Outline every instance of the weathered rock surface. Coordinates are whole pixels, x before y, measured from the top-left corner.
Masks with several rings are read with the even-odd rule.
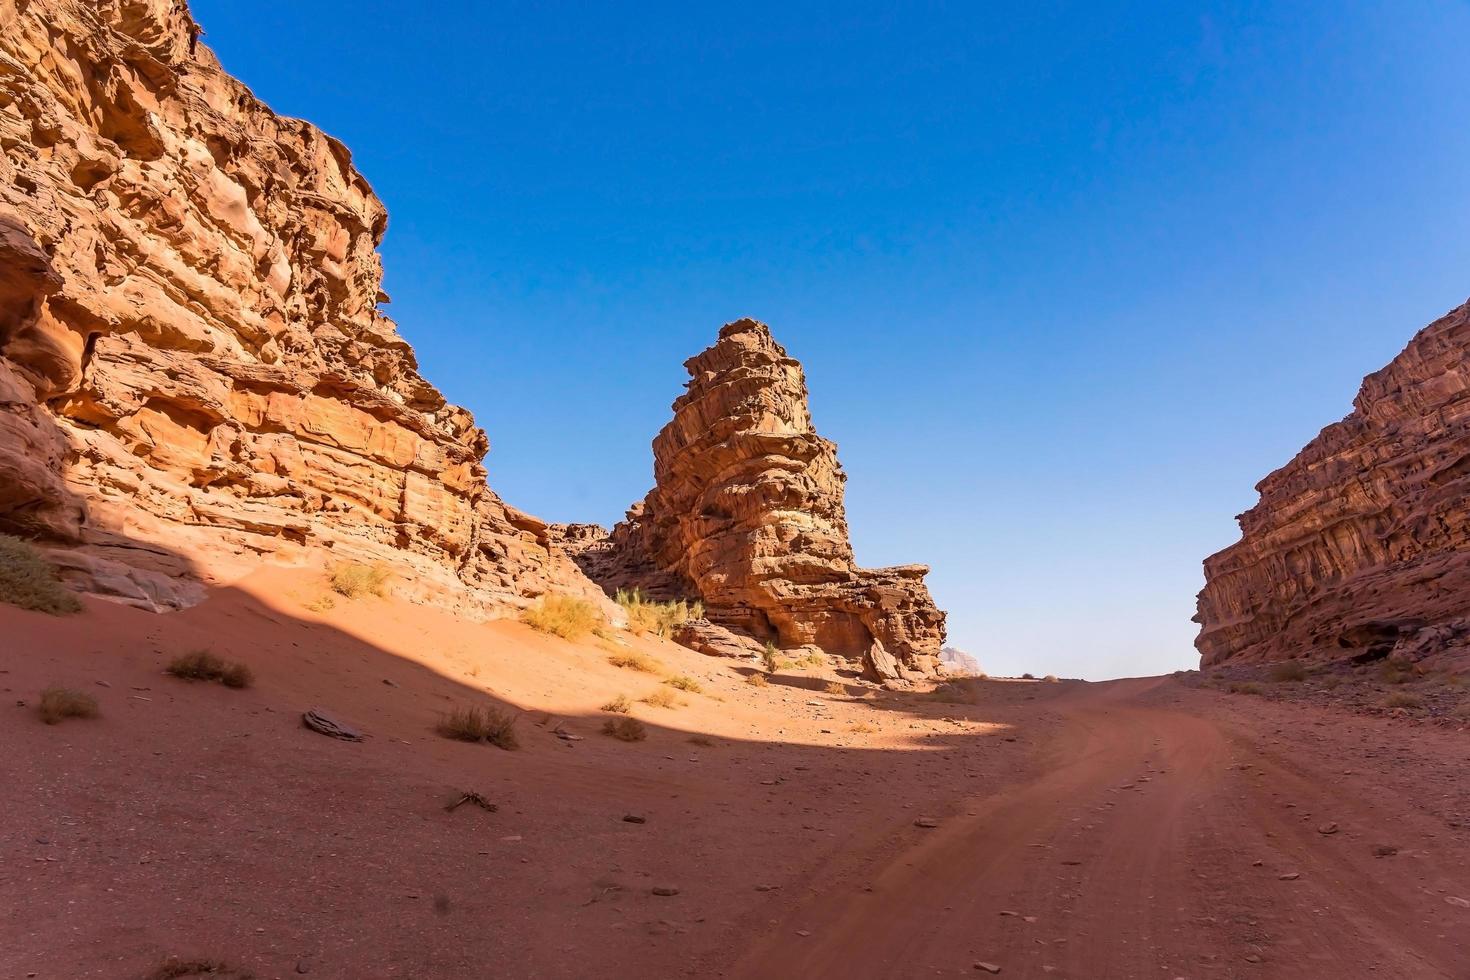
[[[359,558],[390,557],[404,588],[487,609],[549,590],[595,590],[551,545],[548,526],[503,504],[485,485],[486,435],[417,373],[413,352],[384,313],[378,245],[386,226],[385,210],[340,143],[306,123],[277,116],[220,68],[183,3],[171,0],[0,0],[0,493],[0,528],[69,545],[69,574],[81,585],[161,609],[188,603],[199,589],[166,584],[236,575],[266,556],[299,561],[312,546]]]
[[[927,568],[917,565],[871,570],[856,567],[845,520],[843,474],[834,444],[818,435],[811,422],[803,370],[772,337],[766,325],[747,319],[724,325],[715,345],[685,363],[692,380],[673,406],[674,416],[653,442],[656,486],[605,539],[588,531],[573,548],[583,570],[606,588],[637,586],[656,598],[700,597],[711,621],[759,641],[773,641],[785,649],[814,645],[829,653],[860,661],[877,644],[897,661],[893,669],[933,671],[944,636],[944,614],[936,608],[923,581]]]
[[[1260,502],[1239,518],[1243,540],[1204,561],[1206,584],[1198,599],[1199,648],[1203,665],[1300,657],[1401,654],[1416,660],[1470,642],[1470,305],[1463,306],[1423,329],[1389,365],[1365,379],[1348,417],[1326,428],[1289,463],[1259,483]]]

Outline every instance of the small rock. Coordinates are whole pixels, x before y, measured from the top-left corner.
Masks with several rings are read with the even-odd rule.
[[[1006,917],[1018,917],[1018,913],[1014,911],[1008,910],[1003,910],[999,912],[999,916]]]
[[[1318,826],[1317,830],[1319,834],[1326,836],[1338,833],[1339,828],[1337,823],[1333,822]]]
[[[801,937],[809,937],[811,934],[811,932],[807,930],[797,930],[796,934]]]
[[[1470,909],[1470,901],[1464,898],[1452,896],[1448,896],[1445,903],[1461,908]]]
[[[997,974],[1001,973],[1001,966],[991,963],[981,961],[974,963],[974,969],[992,974]]]
[[[1372,850],[1373,855],[1378,858],[1393,856],[1398,853],[1398,848],[1390,845],[1377,845]]]
[[[680,892],[679,888],[672,886],[665,885],[661,886],[654,886],[651,890],[653,895],[663,897],[670,897],[677,896]]]
[[[310,966],[309,961],[302,959],[297,961],[295,968],[296,973],[301,974],[306,974],[310,972]]]
[[[1279,875],[1279,880],[1284,881],[1292,881],[1300,878],[1300,873],[1296,872],[1292,872]]]
[[[933,829],[938,827],[939,823],[937,819],[930,817],[918,817],[914,822],[914,826],[927,829]]]
[[[643,816],[634,814],[627,814],[622,818],[623,822],[634,824],[645,824],[647,819]]]

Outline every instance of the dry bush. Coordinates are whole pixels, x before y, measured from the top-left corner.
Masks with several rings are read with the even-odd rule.
[[[435,728],[436,733],[444,737],[469,742],[486,742],[506,750],[518,749],[518,739],[514,730],[515,718],[509,713],[490,707],[461,706],[453,709],[442,716]]]
[[[217,681],[228,687],[238,689],[249,687],[253,682],[253,674],[249,667],[241,663],[222,660],[207,651],[200,650],[181,655],[170,662],[165,668],[165,672],[175,677],[188,680]]]
[[[690,737],[687,741],[692,744],[703,747],[711,747],[715,744],[713,740],[706,736],[702,735],[695,735]]]
[[[1049,683],[1059,683],[1060,681],[1059,676],[1052,674],[1044,675],[1043,681]]]
[[[43,722],[49,725],[57,724],[68,718],[97,718],[100,712],[97,702],[92,696],[75,690],[56,687],[51,687],[42,692],[39,703],[39,713]]]
[[[213,977],[222,980],[253,980],[253,973],[231,967],[223,961],[208,959],[183,959],[176,957],[170,957],[147,976],[146,980],[185,980],[185,978],[204,978]]]
[[[645,673],[655,674],[660,671],[658,662],[643,654],[631,651],[624,653],[620,653],[608,658],[608,662],[613,666]]]
[[[655,707],[666,708],[672,708],[677,707],[679,703],[676,696],[670,691],[660,688],[640,700],[644,703]]]
[[[833,695],[846,695],[847,691],[846,687],[840,683],[835,681],[828,681],[823,688],[824,692]]]
[[[1035,676],[1031,673],[1027,672],[1022,674],[1022,679],[1029,680],[1036,680]]]
[[[977,693],[973,687],[960,680],[951,679],[939,682],[932,691],[926,695],[929,699],[943,703],[960,704],[967,704],[976,703]]]
[[[29,544],[12,536],[0,534],[0,601],[24,609],[57,615],[79,612],[82,607],[77,595],[60,582],[55,566],[48,562]]]
[[[858,723],[850,726],[849,731],[854,734],[869,734],[874,733],[875,729],[871,726],[865,723]]]
[[[780,651],[773,641],[767,641],[764,645],[761,655],[762,661],[767,672],[774,672],[779,669],[778,664],[782,661],[779,655]]]
[[[383,596],[389,573],[388,569],[380,565],[370,565],[352,562],[342,562],[331,568],[329,574],[329,583],[332,590],[345,598],[353,599],[366,595]]]
[[[1384,700],[1384,706],[1388,708],[1415,708],[1422,706],[1422,700],[1418,695],[1405,691],[1397,691],[1389,694]]]
[[[521,618],[523,622],[535,629],[570,640],[576,640],[602,627],[605,621],[600,611],[591,601],[577,597],[564,595],[546,595],[534,606],[524,612]]]
[[[620,694],[607,703],[601,706],[602,711],[622,714],[626,714],[630,711],[631,703],[625,695]]]
[[[1307,676],[1307,669],[1305,664],[1297,660],[1289,660],[1273,664],[1269,671],[1269,678],[1275,682],[1299,682],[1305,680]]]
[[[638,588],[632,590],[618,589],[614,599],[628,614],[629,630],[636,635],[651,633],[661,637],[669,637],[675,627],[691,619],[703,618],[704,606],[701,600],[683,600],[664,602],[650,600]]]
[[[768,681],[765,675],[758,673],[752,673],[746,677],[745,683],[757,687],[763,687],[768,686]]]
[[[318,612],[326,612],[336,607],[336,601],[333,595],[329,593],[325,593],[304,604],[309,611]]]
[[[642,722],[630,717],[608,718],[602,727],[602,733],[623,741],[630,742],[641,741],[645,739],[647,734],[646,729]]]
[[[1227,689],[1230,693],[1253,695],[1259,695],[1263,693],[1261,685],[1255,682],[1232,682]]]
[[[691,693],[701,693],[702,687],[698,681],[686,675],[680,675],[670,678],[664,682],[671,687]]]

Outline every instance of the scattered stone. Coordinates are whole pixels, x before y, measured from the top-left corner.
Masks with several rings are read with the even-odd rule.
[[[623,822],[634,824],[645,824],[647,819],[643,816],[634,814],[627,814],[622,817]]]
[[[302,717],[304,726],[312,730],[334,738],[350,741],[360,741],[365,737],[362,732],[335,718],[319,708],[312,708],[305,712]]]
[[[1372,848],[1372,852],[1375,857],[1380,858],[1397,855],[1399,849],[1395,846],[1389,845],[1378,845]]]
[[[1338,833],[1339,828],[1336,822],[1319,825],[1317,829],[1318,833],[1325,836],[1329,836]]]
[[[1470,901],[1464,898],[1452,896],[1447,896],[1446,903],[1456,907],[1470,909]]]
[[[914,820],[914,826],[927,829],[933,829],[939,827],[939,821],[935,818],[922,816]]]
[[[1296,872],[1291,872],[1279,875],[1279,880],[1284,881],[1292,881],[1300,878],[1300,873]]]
[[[673,886],[664,885],[660,886],[655,886],[651,889],[652,895],[663,897],[670,897],[677,896],[680,892],[679,888]]]
[[[1002,968],[998,965],[987,962],[980,961],[973,964],[975,970],[981,971],[992,974],[1001,974]]]

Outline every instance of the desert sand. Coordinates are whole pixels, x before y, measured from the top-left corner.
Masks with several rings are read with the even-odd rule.
[[[1464,729],[1231,694],[1164,677],[1102,683],[969,680],[958,703],[861,684],[824,668],[784,669],[759,688],[745,681],[759,666],[622,633],[572,643],[513,622],[472,623],[388,596],[343,600],[318,613],[326,581],[321,570],[268,568],[167,617],[87,597],[84,613],[62,619],[0,606],[4,643],[0,836],[5,850],[0,975],[60,978],[147,976],[171,959],[219,964],[222,976],[421,977],[899,977],[984,975],[990,965],[1013,977],[1470,977],[1470,801]],[[470,702],[502,705],[517,714],[518,751],[454,742],[433,732],[445,709]],[[161,672],[170,658],[198,648],[248,664],[256,682],[245,691],[179,680]],[[102,715],[47,727],[35,713],[36,694],[54,683],[93,693]],[[649,731],[644,742],[602,736],[603,704],[622,693]],[[365,731],[363,742],[336,741],[302,727],[301,712],[315,706]],[[612,667],[607,658],[634,650],[657,660],[659,675]],[[497,807],[444,808],[472,790]],[[667,709],[637,701],[661,689],[683,702]],[[693,677],[701,692],[674,691],[660,678]]]

